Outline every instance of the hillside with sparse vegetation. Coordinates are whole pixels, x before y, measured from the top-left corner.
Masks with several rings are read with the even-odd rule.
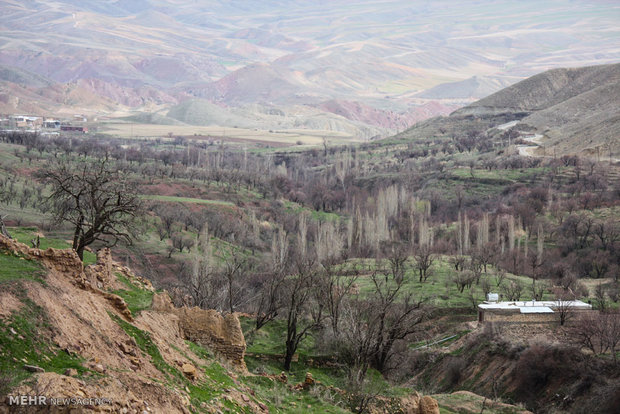
[[[620,342],[620,166],[613,157],[542,154],[521,114],[503,113],[490,116],[463,113],[426,122],[389,139],[353,144],[316,138],[314,145],[274,145],[215,136],[165,134],[151,138],[65,133],[51,137],[19,130],[0,133],[0,311],[1,396],[52,388],[66,380],[70,392],[114,397],[118,408],[174,412],[499,412],[604,412],[618,403],[618,346]],[[583,300],[595,310],[562,316],[543,326],[478,322],[477,309],[488,293],[496,293],[504,300]],[[218,321],[211,333],[196,331],[184,318],[193,313]]]

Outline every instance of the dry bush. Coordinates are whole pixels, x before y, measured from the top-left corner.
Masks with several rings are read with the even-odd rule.
[[[615,362],[618,348],[620,341],[620,314],[616,312],[605,313],[599,312],[587,312],[579,315],[579,317],[571,327],[570,333],[575,344],[588,349],[595,354],[602,354],[610,351]]]
[[[527,406],[536,410],[540,409],[549,396],[545,394],[550,388],[552,384],[561,382],[566,383],[571,383],[587,374],[587,364],[583,363],[584,356],[575,348],[563,348],[540,344],[536,344],[522,352],[513,373],[516,386],[514,393],[517,400],[526,402]]]
[[[466,365],[464,360],[460,357],[450,358],[449,362],[447,362],[445,370],[445,377],[446,385],[450,390],[457,385],[460,381],[462,377],[462,373]]]

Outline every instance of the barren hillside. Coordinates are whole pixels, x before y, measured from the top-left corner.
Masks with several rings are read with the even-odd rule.
[[[14,72],[9,76],[0,76],[0,111],[8,113],[25,112],[38,114],[81,113],[104,116],[126,115],[129,111],[156,113],[192,98],[202,98],[232,107],[257,104],[276,105],[288,115],[294,105],[316,105],[336,99],[399,115],[398,122],[378,118],[374,110],[347,112],[351,117],[316,121],[313,114],[294,114],[287,121],[301,128],[333,128],[336,132],[347,130],[359,138],[387,136],[416,122],[464,105],[533,74],[550,68],[617,62],[617,4],[561,1],[548,3],[499,1],[490,5],[478,2],[413,3],[401,0],[388,2],[372,0],[322,2],[290,1],[208,2],[151,1],[54,1],[38,0],[29,2],[5,1],[0,7],[3,18],[0,40],[0,63]],[[46,91],[46,82],[54,82],[60,91]],[[277,118],[264,129],[279,129]],[[375,135],[367,130],[382,127]],[[65,89],[79,89],[73,94]]]
[[[400,136],[413,138],[431,134],[435,135],[452,134],[453,136],[471,131],[481,132],[513,120],[520,121],[511,127],[517,131],[540,134],[538,155],[584,154],[590,156],[617,158],[620,147],[620,104],[620,64],[613,64],[578,68],[556,69],[541,73],[502,90],[454,112],[448,117],[434,119],[418,125],[405,132]]]

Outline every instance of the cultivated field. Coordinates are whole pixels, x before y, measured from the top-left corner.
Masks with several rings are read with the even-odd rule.
[[[333,131],[307,130],[287,130],[272,132],[249,129],[212,126],[174,125],[136,124],[128,123],[107,123],[101,125],[100,132],[117,137],[128,138],[147,138],[175,136],[210,136],[229,139],[233,142],[245,141],[250,142],[258,142],[280,146],[285,145],[295,145],[300,143],[304,145],[319,145],[325,137],[332,142],[347,142],[358,141],[353,137],[347,134]]]

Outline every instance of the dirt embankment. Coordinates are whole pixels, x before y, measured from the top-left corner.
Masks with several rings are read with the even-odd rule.
[[[501,400],[513,404],[522,404],[528,409],[537,413],[558,412],[575,412],[604,413],[614,412],[620,402],[620,371],[611,360],[595,357],[567,344],[565,340],[558,341],[559,336],[549,333],[532,335],[525,340],[525,332],[518,336],[507,333],[496,333],[486,332],[482,329],[476,329],[460,340],[458,346],[451,346],[448,352],[419,352],[418,357],[418,370],[408,385],[433,390],[438,393],[449,393],[458,390],[467,390],[494,400]]]
[[[50,341],[71,355],[79,356],[88,370],[85,378],[69,371],[63,375],[52,372],[36,373],[33,380],[23,384],[11,394],[35,395],[43,393],[51,397],[107,398],[112,404],[95,407],[101,411],[124,412],[190,413],[190,390],[168,386],[169,375],[161,364],[174,367],[196,385],[206,375],[197,367],[210,364],[192,351],[185,340],[194,339],[206,346],[218,344],[214,351],[223,358],[232,357],[230,366],[245,372],[243,360],[245,342],[236,316],[223,317],[208,311],[171,309],[145,310],[133,316],[123,298],[109,292],[123,286],[115,275],[120,274],[131,281],[137,281],[146,289],[152,289],[149,282],[136,276],[128,269],[113,261],[107,248],[99,253],[97,264],[84,268],[74,251],[50,249],[42,250],[34,249],[0,235],[0,249],[7,250],[26,258],[40,260],[48,270],[43,282],[21,280],[28,299],[41,308],[49,322]],[[15,311],[27,305],[11,293],[3,293],[0,297],[2,305],[1,318],[7,318]],[[127,334],[133,329],[140,330],[143,338],[149,338],[157,347],[163,361],[158,362],[148,344],[140,344],[136,336]],[[261,412],[260,408],[252,401],[243,402],[252,412]],[[7,402],[0,401],[0,413],[16,411],[14,407],[1,406]],[[207,324],[203,327],[196,327],[188,334],[187,327],[199,322]],[[226,352],[226,345],[232,345],[234,351]],[[202,316],[204,311],[209,318]]]

